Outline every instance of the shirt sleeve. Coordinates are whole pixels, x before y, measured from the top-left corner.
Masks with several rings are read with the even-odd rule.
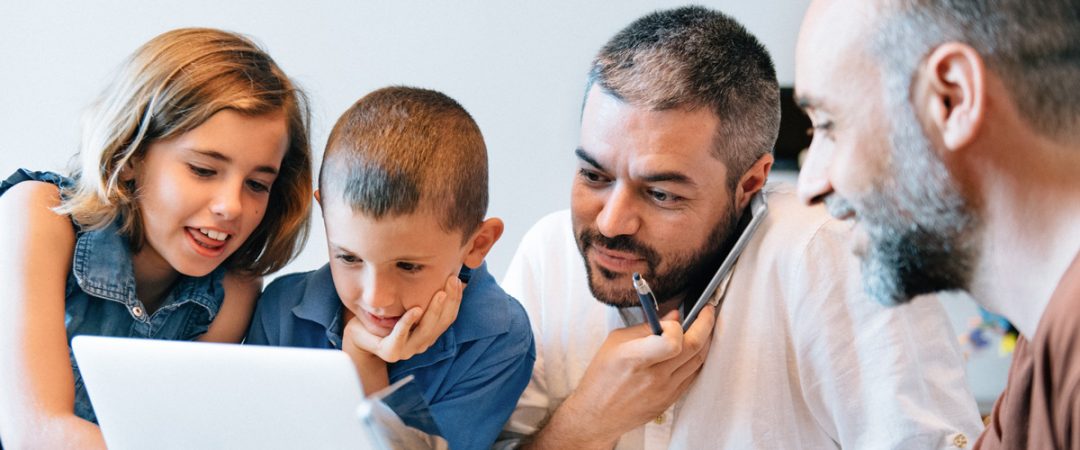
[[[508,299],[512,310],[510,332],[497,336],[468,343],[468,347],[458,359],[474,363],[450,391],[430,404],[431,414],[452,449],[482,449],[490,448],[513,410],[516,402],[529,379],[535,358],[533,339],[526,315],[514,299]]]
[[[950,448],[974,439],[981,431],[982,425],[975,402],[966,382],[963,360],[956,338],[937,297],[923,297],[901,307],[884,307],[864,294],[858,261],[851,253],[843,234],[832,229],[839,223],[828,221],[809,241],[785,295],[800,297],[790,312],[798,361],[798,374],[807,402],[820,426],[843,448]]]
[[[539,313],[540,300],[543,296],[541,279],[540,266],[536,261],[538,248],[535,243],[538,230],[535,228],[526,235],[511,261],[501,285],[508,293],[519,300],[528,314],[533,333],[537,337],[536,346],[536,360],[527,386],[517,402],[516,406],[496,444],[495,448],[506,449],[519,447],[542,428],[548,419],[551,411],[551,401],[545,381],[544,370],[543,343],[540,325],[542,318]]]

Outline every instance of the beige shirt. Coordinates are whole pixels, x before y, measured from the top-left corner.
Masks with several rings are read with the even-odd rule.
[[[975,402],[967,386],[956,338],[937,298],[926,298],[898,308],[885,308],[863,295],[858,262],[850,251],[850,225],[831,219],[821,207],[808,208],[799,203],[789,188],[769,189],[769,214],[739,259],[726,290],[718,328],[702,371],[685,396],[659,417],[621,436],[617,449],[818,449],[827,448],[880,449],[903,448],[919,449],[948,448],[978,434],[982,428]],[[543,218],[525,237],[504,278],[503,287],[525,305],[536,337],[537,357],[532,378],[505,430],[505,436],[534,434],[575,388],[609,331],[626,326],[617,311],[591,297],[582,259],[575,245],[569,213],[565,211]]]
[[[994,407],[989,426],[975,447],[985,449],[1080,449],[1080,254],[1078,254],[1058,285],[1037,327],[1034,339],[1029,342],[1023,336],[1018,340],[1006,388]]]

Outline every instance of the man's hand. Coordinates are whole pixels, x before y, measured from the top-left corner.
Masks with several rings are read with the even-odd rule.
[[[425,311],[418,307],[412,308],[405,313],[386,337],[380,337],[370,333],[356,317],[352,318],[346,325],[343,338],[362,350],[375,355],[387,363],[408,359],[427,350],[449,327],[455,320],[460,307],[462,295],[465,286],[455,274],[448,277],[443,290],[436,293]]]
[[[607,338],[587,369],[579,385],[554,414],[550,422],[540,433],[534,443],[538,447],[611,448],[623,434],[653,419],[662,413],[683,395],[701,368],[709,349],[715,322],[715,309],[712,305],[706,307],[685,335],[681,329],[676,311],[669,313],[661,322],[663,334],[659,336],[653,335],[646,324],[615,330]]]

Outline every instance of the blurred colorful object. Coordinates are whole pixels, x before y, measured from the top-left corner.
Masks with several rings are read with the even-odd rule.
[[[996,341],[998,345],[998,355],[1003,356],[1009,355],[1014,351],[1018,334],[1017,329],[1003,317],[992,313],[980,307],[978,317],[972,317],[970,321],[970,327],[968,331],[960,336],[960,342],[968,355],[982,351]]]

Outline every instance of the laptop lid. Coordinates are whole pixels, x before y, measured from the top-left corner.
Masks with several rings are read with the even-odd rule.
[[[357,407],[364,401],[361,385],[351,360],[342,351],[89,336],[76,336],[71,343],[107,446],[111,449],[211,449],[376,448],[376,440],[357,415]]]

